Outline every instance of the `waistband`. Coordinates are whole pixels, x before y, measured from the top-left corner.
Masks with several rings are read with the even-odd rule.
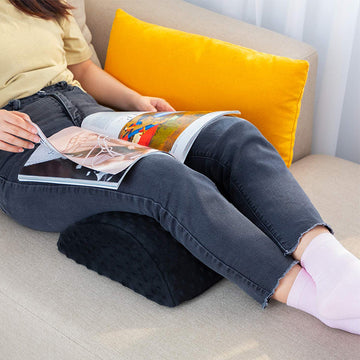
[[[9,101],[2,109],[10,111],[16,111],[20,109],[22,104],[23,105],[24,105],[44,96],[55,91],[64,90],[71,90],[75,87],[74,86],[69,84],[65,81],[61,81],[57,83],[43,88],[34,94],[18,99],[14,99]]]

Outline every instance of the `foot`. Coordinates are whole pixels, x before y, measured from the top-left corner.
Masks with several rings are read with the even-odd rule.
[[[316,285],[318,310],[320,315],[326,318],[335,320],[340,319],[360,318],[360,260],[343,247],[331,233],[327,234],[322,234],[314,238],[304,252],[301,259],[301,264],[311,276]]]
[[[331,319],[321,313],[321,307],[322,299],[318,297],[316,285],[311,276],[302,268],[297,277],[291,289],[287,299],[287,305],[297,308],[310,314],[322,321],[327,326],[360,335],[360,318]]]
[[[331,233],[323,233],[315,237],[311,241],[304,251],[301,257],[301,264],[304,270],[300,272],[291,289],[288,298],[288,304],[313,314],[323,322],[329,326],[360,334],[360,260],[343,247]],[[301,298],[305,296],[312,299],[309,303]],[[306,269],[308,276],[305,276]],[[313,283],[310,282],[309,277]]]

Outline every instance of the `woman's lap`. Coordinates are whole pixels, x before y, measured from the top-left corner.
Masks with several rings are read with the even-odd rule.
[[[82,91],[77,87],[69,86],[62,82],[48,87],[34,95],[18,100],[13,100],[3,108],[10,111],[18,111],[27,113],[31,118],[31,120],[39,126],[47,137],[67,127],[74,126],[80,126],[84,117],[94,112],[105,111],[112,111],[112,110],[97,104],[93,98]],[[17,176],[19,171],[31,155],[34,150],[26,150],[22,153],[16,154],[0,151],[0,176],[11,181],[17,181]]]

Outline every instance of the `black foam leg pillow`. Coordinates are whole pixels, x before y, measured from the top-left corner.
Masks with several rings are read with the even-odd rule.
[[[209,268],[192,255],[184,246],[177,241],[154,220],[146,216],[121,212],[109,212],[92,216],[74,224],[61,233],[58,242],[58,249],[68,257],[83,265],[128,287],[151,300],[165,306],[174,307],[187,300],[194,298],[222,279],[223,277]]]

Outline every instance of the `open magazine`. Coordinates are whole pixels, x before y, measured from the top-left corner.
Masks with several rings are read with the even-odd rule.
[[[38,127],[38,134],[41,139],[40,144],[32,154],[18,175],[19,181],[45,182],[50,183],[93,186],[107,188],[118,188],[125,175],[135,163],[145,156],[158,155],[173,156],[183,163],[189,151],[200,131],[207,125],[224,115],[240,114],[239,110],[210,112],[202,111],[148,112],[100,112],[89,115],[83,121],[81,127],[70,126],[47,138]]]

